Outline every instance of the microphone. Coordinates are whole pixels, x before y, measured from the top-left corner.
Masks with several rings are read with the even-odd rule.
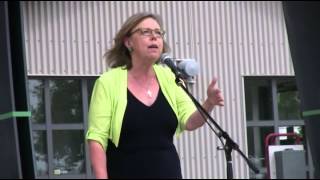
[[[193,59],[175,59],[179,62],[180,60],[180,63],[178,63],[178,69],[182,71],[182,72],[185,76],[190,77],[197,75],[199,72],[199,64]]]
[[[179,76],[180,73],[177,67],[174,63],[172,59],[172,57],[171,57],[166,53],[162,53],[164,54],[161,54],[160,58],[160,62],[167,65],[172,71],[176,76]]]
[[[163,53],[160,57],[160,62],[167,65],[172,71],[173,73],[179,77],[182,75],[183,78],[188,78],[197,75],[199,72],[199,64],[193,59],[177,59],[170,57],[167,53]],[[178,63],[179,62],[177,66],[174,62],[175,59]]]

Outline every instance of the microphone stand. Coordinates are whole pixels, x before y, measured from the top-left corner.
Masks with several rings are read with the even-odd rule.
[[[219,131],[218,136],[219,138],[223,137],[226,141],[224,147],[222,148],[225,152],[226,159],[227,163],[227,179],[233,179],[233,170],[232,155],[232,151],[235,150],[242,156],[248,165],[250,169],[254,171],[255,173],[259,173],[259,171],[255,166],[244,154],[239,148],[238,144],[235,143],[230,137],[227,132],[224,131],[215,121],[202,106],[193,96],[183,84],[183,80],[180,78],[182,77],[180,73],[176,72],[173,71],[176,77],[175,81],[177,85],[181,87],[188,95],[192,100],[196,106],[200,113],[204,113],[207,118],[212,122]]]

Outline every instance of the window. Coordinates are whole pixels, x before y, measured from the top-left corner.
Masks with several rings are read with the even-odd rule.
[[[49,80],[49,88],[51,113],[52,123],[56,124],[63,123],[79,123],[83,122],[82,103],[81,84],[81,80],[70,80],[58,79],[56,80]]]
[[[30,82],[28,83],[29,87],[29,92],[31,111],[31,117],[32,123],[38,123],[40,124],[45,122],[44,103],[44,82],[41,80],[37,80],[33,79],[28,81]]]
[[[88,78],[42,78],[30,77],[28,81],[30,105],[32,114],[31,118],[32,126],[32,133],[34,149],[36,178],[93,178],[91,171],[89,159],[89,155],[86,149],[85,137],[85,133],[87,129],[87,115],[89,102],[96,77]]]
[[[270,80],[250,80],[245,82],[246,84],[246,94],[247,110],[246,115],[247,113],[247,120],[250,121],[272,121],[273,119],[272,99],[271,82]]]
[[[32,134],[34,146],[34,154],[36,163],[35,165],[36,172],[37,174],[35,175],[40,177],[43,176],[48,176],[48,155],[47,146],[46,131],[38,130],[34,130]]]
[[[55,175],[68,174],[80,174],[85,173],[85,165],[84,150],[85,152],[84,144],[85,146],[84,139],[84,135],[83,130],[53,130],[53,167],[54,171],[53,171]]]
[[[300,101],[295,83],[295,81],[289,80],[278,80],[277,83],[277,96],[278,102],[277,100],[278,105],[279,117],[280,120],[302,120],[301,115],[299,107],[300,103]]]
[[[272,133],[285,133],[294,132],[304,138],[304,123],[301,117],[300,106],[300,101],[295,81],[295,79],[290,77],[284,78],[267,78],[249,77],[245,79],[245,98],[246,106],[248,149],[249,157],[256,165],[260,170],[260,174],[255,174],[250,171],[250,178],[258,179],[267,178],[266,175],[267,170],[265,164],[265,140],[266,136]],[[282,145],[296,144],[292,138],[283,137],[279,137],[275,144]],[[305,146],[306,153],[309,150],[305,144]],[[309,152],[306,157],[310,154]],[[311,167],[309,167],[310,172]]]

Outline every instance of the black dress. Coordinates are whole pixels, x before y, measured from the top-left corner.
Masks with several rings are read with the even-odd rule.
[[[180,160],[173,142],[173,137],[178,124],[177,117],[160,89],[159,90],[158,97],[151,106],[146,106],[140,101],[128,90],[128,102],[123,121],[119,144],[118,149],[109,139],[108,143],[107,154],[107,165],[109,178],[169,178],[182,179],[181,175]]]

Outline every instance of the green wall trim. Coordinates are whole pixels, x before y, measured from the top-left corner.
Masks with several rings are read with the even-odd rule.
[[[29,111],[12,111],[14,112],[3,113],[5,114],[0,114],[0,120],[4,120],[9,118],[18,117],[29,117],[31,116],[31,112]]]
[[[316,115],[320,115],[320,109],[315,109],[317,110],[313,110],[305,111],[302,113],[303,117],[313,116]]]

